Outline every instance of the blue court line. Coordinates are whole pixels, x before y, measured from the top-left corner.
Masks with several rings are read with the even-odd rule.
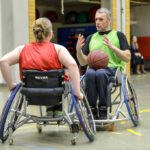
[[[43,147],[29,144],[25,144],[24,146],[35,150],[55,150],[57,149],[47,147]]]

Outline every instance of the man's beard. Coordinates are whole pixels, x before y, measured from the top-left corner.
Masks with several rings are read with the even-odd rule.
[[[103,30],[99,28],[97,28],[98,33],[99,32],[103,32],[111,30],[111,27],[109,26],[104,30]]]

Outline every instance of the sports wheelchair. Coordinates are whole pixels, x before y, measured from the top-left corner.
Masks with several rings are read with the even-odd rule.
[[[125,73],[119,68],[117,68],[115,76],[111,77],[110,76],[109,83],[107,89],[107,119],[102,120],[96,119],[94,120],[96,124],[96,129],[99,130],[104,129],[108,126],[108,130],[112,131],[114,126],[114,123],[120,121],[122,121],[131,120],[134,126],[138,126],[139,123],[141,118],[140,119],[139,110],[139,106],[137,98],[135,91],[131,82]],[[86,94],[86,72],[81,78],[81,86],[84,90]],[[98,104],[99,100],[97,100],[97,116],[99,116],[98,111]]]
[[[89,141],[93,141],[95,139],[95,135],[96,129],[95,124],[91,110],[85,95],[83,100],[77,100],[70,82],[64,78],[64,69],[58,70],[41,71],[33,70],[23,70],[22,74],[23,76],[22,83],[18,84],[14,90],[11,93],[6,103],[1,116],[0,127],[0,138],[3,144],[8,138],[9,145],[13,145],[13,132],[24,124],[35,123],[37,124],[38,133],[42,132],[42,125],[63,125],[67,123],[70,127],[70,131],[73,133],[73,137],[71,140],[72,145],[76,144],[77,133],[78,133],[81,127]],[[63,113],[62,116],[55,118],[50,118],[44,114],[42,110],[43,106],[45,107],[50,106],[54,106],[57,105],[62,105],[62,109]],[[32,105],[39,106],[39,110],[40,114],[38,115],[29,114],[27,110],[28,106]]]

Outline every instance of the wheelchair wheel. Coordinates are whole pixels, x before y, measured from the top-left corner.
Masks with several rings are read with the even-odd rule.
[[[84,97],[84,99],[80,101],[81,100],[76,100],[74,97],[74,105],[77,116],[82,127],[85,134],[89,140],[89,141],[93,141],[95,138],[96,129],[94,120],[93,115],[91,111],[90,107],[85,94],[84,95],[84,91],[81,89],[83,93]]]
[[[9,135],[9,131],[11,127],[12,132],[15,131],[15,122],[17,121],[18,117],[18,116],[15,110],[21,109],[21,105],[22,101],[21,103],[22,100],[18,101],[19,100],[15,98],[17,97],[17,92],[18,94],[20,90],[21,84],[17,85],[16,87],[11,93],[8,99],[2,112],[1,118],[0,131],[0,138],[2,142],[5,142],[7,139]]]
[[[126,105],[129,115],[134,126],[138,126],[139,122],[139,109],[137,97],[134,89],[132,84],[131,83],[125,75],[123,75],[122,78],[122,85],[123,95]]]

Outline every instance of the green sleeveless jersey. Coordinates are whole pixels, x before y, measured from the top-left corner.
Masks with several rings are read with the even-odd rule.
[[[89,51],[102,50],[107,54],[108,54],[109,60],[108,67],[112,67],[115,68],[120,67],[123,71],[125,64],[125,62],[120,59],[116,54],[103,43],[103,40],[104,36],[99,34],[98,32],[97,32],[93,34],[90,41],[89,46]],[[112,30],[112,31],[107,34],[108,39],[110,40],[113,45],[114,45],[118,48],[120,48],[119,40],[117,35],[117,31]]]

